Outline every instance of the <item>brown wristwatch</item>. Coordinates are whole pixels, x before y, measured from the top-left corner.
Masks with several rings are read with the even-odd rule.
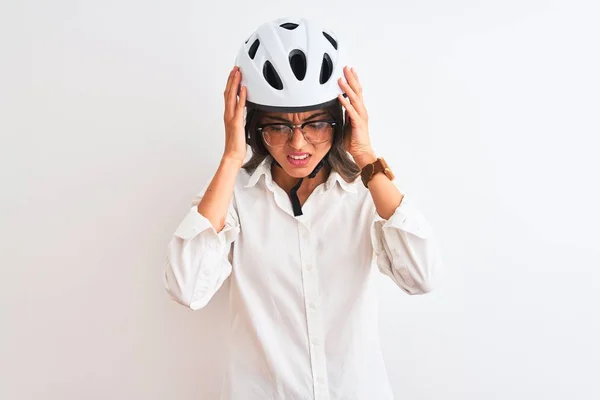
[[[382,172],[391,180],[395,180],[395,177],[388,165],[383,158],[379,157],[376,161],[372,163],[365,166],[361,171],[361,178],[364,186],[368,188],[368,183],[372,178],[376,174]]]

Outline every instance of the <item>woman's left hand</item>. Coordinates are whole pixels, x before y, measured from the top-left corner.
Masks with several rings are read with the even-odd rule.
[[[344,133],[344,144],[346,149],[351,155],[360,168],[376,160],[375,154],[371,146],[368,128],[368,115],[363,100],[363,91],[355,71],[347,66],[344,69],[346,81],[342,78],[338,79],[341,89],[349,96],[346,99],[341,93],[338,97],[346,111],[346,117]]]

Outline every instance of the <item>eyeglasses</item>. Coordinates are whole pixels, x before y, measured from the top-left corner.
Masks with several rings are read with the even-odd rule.
[[[289,142],[293,135],[293,131],[296,127],[300,128],[304,138],[308,143],[315,144],[324,143],[331,139],[336,121],[314,121],[308,122],[298,125],[275,123],[260,125],[256,131],[261,133],[266,144],[272,147],[279,147],[283,146]]]

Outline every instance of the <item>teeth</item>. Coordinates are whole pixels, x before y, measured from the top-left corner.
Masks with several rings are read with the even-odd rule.
[[[308,156],[308,154],[306,154],[302,156],[296,156],[290,155],[291,158],[298,160],[302,160],[307,158]]]

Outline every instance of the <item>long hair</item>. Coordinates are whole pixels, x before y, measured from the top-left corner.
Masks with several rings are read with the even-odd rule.
[[[336,171],[346,182],[353,182],[360,174],[360,169],[345,149],[343,143],[344,122],[343,107],[337,98],[334,104],[324,109],[335,122],[333,144],[327,156],[328,163],[332,171]],[[254,171],[270,153],[268,151],[261,135],[256,132],[257,125],[261,119],[262,111],[252,108],[247,109],[245,127],[246,136],[252,151],[252,157],[241,167],[250,173]]]

